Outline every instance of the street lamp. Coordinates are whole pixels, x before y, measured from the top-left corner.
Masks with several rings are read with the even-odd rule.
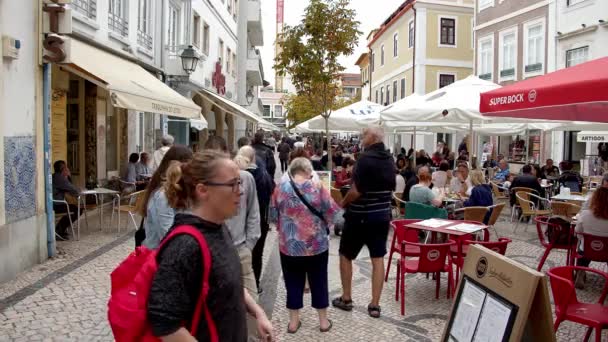
[[[254,99],[254,95],[252,91],[252,88],[250,88],[247,93],[246,96],[246,100],[249,106],[250,105],[252,104]]]
[[[182,63],[183,70],[189,75],[195,71],[200,57],[191,44],[185,49],[184,49],[180,56]]]

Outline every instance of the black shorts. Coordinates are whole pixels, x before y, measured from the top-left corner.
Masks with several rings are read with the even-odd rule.
[[[339,253],[350,260],[355,260],[365,244],[368,248],[369,252],[371,258],[380,258],[385,256],[387,252],[386,246],[390,223],[389,221],[371,223],[361,220],[346,218],[340,242]]]

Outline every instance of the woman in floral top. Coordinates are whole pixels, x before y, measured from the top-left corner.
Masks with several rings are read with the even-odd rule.
[[[312,307],[318,311],[321,332],[327,332],[332,328],[332,322],[327,318],[328,296],[328,276],[327,272],[329,243],[328,226],[334,223],[341,211],[340,207],[334,202],[328,190],[322,187],[321,183],[312,180],[313,170],[311,162],[305,158],[296,158],[290,163],[288,171],[290,177],[282,180],[274,194],[271,201],[271,220],[276,222],[279,234],[279,241],[282,270],[287,291],[287,307],[290,311],[290,320],[288,326],[288,333],[295,333],[300,327],[299,311],[303,306],[303,296],[306,278],[308,280],[312,297]],[[296,191],[298,191],[323,219],[311,211],[301,200]]]

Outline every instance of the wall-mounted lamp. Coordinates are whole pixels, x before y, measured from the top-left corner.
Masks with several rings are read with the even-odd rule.
[[[246,100],[249,106],[250,105],[252,104],[254,99],[254,95],[252,91],[252,87],[247,91],[246,96]]]

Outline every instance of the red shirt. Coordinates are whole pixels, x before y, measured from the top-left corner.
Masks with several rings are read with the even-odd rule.
[[[343,168],[341,171],[336,173],[336,179],[335,184],[336,188],[340,188],[346,185],[350,185],[352,182],[351,175]]]

